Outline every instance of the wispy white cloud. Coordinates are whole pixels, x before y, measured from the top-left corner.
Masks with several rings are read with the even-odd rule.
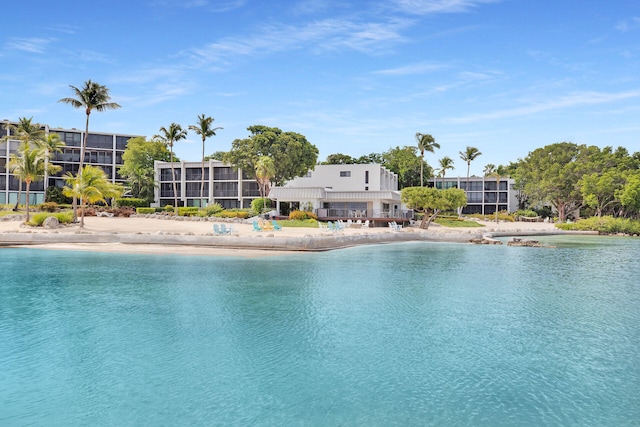
[[[73,57],[78,59],[83,62],[98,62],[103,63],[114,64],[118,62],[106,54],[98,52],[83,49],[81,50],[69,52],[69,55]]]
[[[127,98],[131,105],[135,105],[137,107],[147,107],[153,105],[159,104],[172,99],[178,98],[193,92],[194,88],[193,84],[188,82],[176,81],[167,81],[155,85],[144,92],[142,95],[135,98]]]
[[[12,38],[7,41],[6,46],[7,49],[24,51],[32,53],[44,53],[47,51],[48,47],[55,39],[51,38]]]
[[[386,75],[396,76],[409,75],[423,74],[447,68],[447,65],[443,64],[427,63],[417,63],[395,68],[373,71],[373,74]]]
[[[111,81],[118,84],[124,84],[141,85],[153,82],[158,80],[175,79],[180,72],[174,68],[166,67],[155,67],[153,68],[146,68],[135,70],[131,70],[125,74],[117,74],[111,77]]]
[[[640,28],[640,17],[632,17],[618,23],[615,27],[617,30],[625,32],[628,31],[638,28]]]
[[[327,19],[297,26],[281,24],[276,24],[263,27],[259,33],[251,36],[234,38],[228,37],[200,48],[191,49],[183,53],[195,60],[204,63],[224,61],[233,56],[248,56],[258,54],[265,54],[306,48],[318,52],[345,49],[375,54],[389,46],[404,41],[404,37],[399,32],[410,24],[408,20],[392,20],[385,22],[369,22],[361,23],[346,19]]]
[[[497,111],[447,119],[445,122],[450,123],[469,123],[490,120],[494,120],[531,115],[547,111],[568,108],[601,104],[607,103],[640,97],[640,90],[632,90],[619,93],[607,93],[587,91],[588,92],[578,92],[554,99],[543,102],[532,103],[527,105],[510,109],[499,110]]]
[[[407,13],[421,15],[441,13],[455,13],[466,12],[482,4],[495,3],[502,1],[503,0],[394,0],[393,3],[401,10]]]
[[[45,27],[45,29],[56,32],[73,35],[77,33],[79,27],[74,26],[66,24],[56,24],[58,25],[53,25]]]
[[[312,14],[328,10],[336,6],[329,0],[302,0],[293,5],[291,9],[291,12],[298,15],[303,15]]]
[[[200,8],[205,9],[206,11],[218,13],[221,12],[227,12],[242,7],[246,2],[246,0],[185,0],[181,1],[165,0],[152,0],[148,3],[153,7],[159,6],[171,8],[193,9]]]

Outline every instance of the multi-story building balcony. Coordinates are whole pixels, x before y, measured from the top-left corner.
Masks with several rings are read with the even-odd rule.
[[[42,127],[46,135],[56,133],[65,144],[62,152],[52,154],[51,163],[61,167],[61,171],[49,177],[46,183],[42,181],[32,183],[30,187],[30,204],[37,204],[44,201],[44,189],[50,186],[63,187],[65,183],[63,176],[68,173],[76,174],[78,170],[80,161],[80,147],[85,132],[75,129],[54,128],[42,123]],[[84,163],[102,168],[113,183],[123,183],[126,181],[118,174],[118,168],[123,165],[122,156],[127,145],[128,140],[137,136],[112,133],[89,132],[85,147]],[[18,124],[4,119],[0,124],[0,138],[7,138],[0,142],[0,203],[16,203],[19,193],[21,205],[26,202],[24,191],[20,191],[20,182],[9,173],[6,168],[11,154],[16,154],[19,144],[19,140],[11,139],[10,126]]]
[[[260,196],[258,185],[255,179],[248,178],[241,170],[235,170],[229,165],[217,160],[210,160],[205,162],[204,177],[204,191],[202,187],[202,162],[173,162],[173,176],[171,162],[155,161],[155,179],[158,184],[156,191],[154,205],[159,206],[174,205],[176,199],[173,195],[173,183],[175,182],[177,192],[177,206],[205,206],[217,203],[226,209],[235,208],[250,208],[252,200]]]
[[[507,177],[499,178],[497,182],[495,177],[470,177],[467,184],[467,177],[445,177],[443,186],[443,178],[438,178],[429,180],[427,185],[438,188],[459,188],[466,191],[467,199],[467,206],[463,208],[462,214],[494,214],[496,211],[496,203],[498,211],[515,212],[518,208],[518,204],[517,193],[514,189],[514,180]]]

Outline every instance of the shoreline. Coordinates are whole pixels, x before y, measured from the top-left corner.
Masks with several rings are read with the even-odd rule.
[[[251,224],[231,223],[235,233],[230,236],[217,236],[213,234],[213,222],[202,220],[172,220],[139,217],[123,218],[87,217],[84,230],[74,225],[51,230],[25,226],[17,221],[0,221],[0,247],[31,247],[39,249],[150,254],[169,254],[259,257],[325,251],[364,245],[409,242],[440,242],[465,243],[488,236],[496,237],[517,236],[595,234],[560,230],[552,224],[542,223],[491,223],[479,221],[484,227],[452,228],[431,226],[427,231],[414,227],[408,227],[396,232],[386,228],[375,228],[363,229],[347,228],[340,234],[317,228],[295,228],[285,227],[280,231],[254,232]]]

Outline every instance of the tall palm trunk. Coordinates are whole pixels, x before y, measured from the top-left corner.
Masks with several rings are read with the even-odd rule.
[[[178,205],[177,196],[177,188],[176,183],[175,170],[173,160],[172,144],[170,150],[170,159],[172,174],[172,183],[174,199],[174,211],[177,212]]]
[[[498,214],[499,208],[499,176],[497,176],[496,179],[496,213],[495,211],[496,219],[496,223],[499,223],[499,218]]]
[[[205,155],[205,138],[203,138],[202,151],[202,166],[201,187],[201,199],[200,208],[204,208],[204,198],[205,168],[205,159],[204,161]]]
[[[421,154],[421,158],[420,179],[420,186],[423,187],[424,180],[423,179],[424,160],[424,153],[422,150]]]
[[[466,182],[465,189],[467,193],[469,192],[469,188],[470,184],[469,185],[470,169],[470,162],[468,162],[467,178]]]
[[[29,205],[30,188],[31,180],[27,180],[25,181],[26,187],[25,191],[26,197],[26,221],[24,222],[28,223],[30,219],[30,203]]]
[[[48,171],[49,165],[49,152],[48,149],[45,153],[45,158],[44,163],[45,167],[44,172],[44,200],[46,203],[47,199],[47,195],[48,183],[49,175]]]
[[[14,205],[13,211],[16,212],[19,210],[19,203],[21,198],[22,190],[22,180],[19,180],[19,187],[17,200],[15,206]]]

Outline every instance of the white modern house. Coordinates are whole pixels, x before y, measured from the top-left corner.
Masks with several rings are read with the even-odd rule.
[[[289,209],[309,209],[316,213],[321,220],[363,218],[381,222],[396,221],[408,221],[412,216],[412,212],[403,207],[398,189],[398,175],[377,164],[344,164],[342,165],[317,165],[304,176],[293,179],[283,186],[270,188],[269,198],[276,202],[276,211],[280,214],[284,214],[282,207],[285,203]]]

